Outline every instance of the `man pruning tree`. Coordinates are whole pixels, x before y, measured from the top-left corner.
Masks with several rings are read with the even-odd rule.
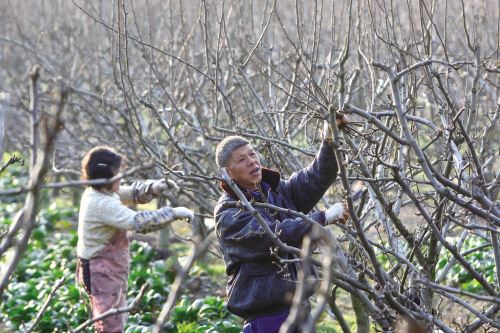
[[[278,332],[281,326],[288,316],[300,266],[295,255],[278,252],[281,258],[292,261],[283,267],[278,264],[270,249],[276,247],[271,239],[264,235],[263,229],[252,214],[223,203],[238,201],[238,197],[228,184],[220,183],[224,193],[219,200],[214,212],[218,240],[222,249],[227,274],[229,278],[227,285],[228,300],[227,307],[229,311],[245,319],[244,333],[265,333]],[[290,180],[282,180],[279,172],[261,167],[259,157],[248,140],[239,136],[231,136],[223,140],[216,149],[216,161],[219,168],[225,168],[228,175],[247,198],[307,214],[313,209],[337,177],[338,168],[334,151],[327,143],[334,139],[329,124],[325,121],[323,134],[324,138],[318,153],[311,165],[291,175]],[[285,213],[256,207],[260,214],[282,242],[290,246],[301,247],[303,237],[312,231],[312,225],[301,218]],[[310,218],[323,226],[338,220],[345,222],[349,216],[341,203],[337,203],[327,210],[309,214]],[[343,114],[337,121],[338,125],[350,123]],[[307,300],[302,309],[310,315],[310,305]]]

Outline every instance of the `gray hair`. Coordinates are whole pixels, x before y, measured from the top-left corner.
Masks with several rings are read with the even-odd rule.
[[[228,166],[232,156],[232,152],[237,149],[245,145],[250,144],[248,140],[240,136],[229,136],[219,143],[216,149],[215,156],[216,154],[216,162],[219,168]]]

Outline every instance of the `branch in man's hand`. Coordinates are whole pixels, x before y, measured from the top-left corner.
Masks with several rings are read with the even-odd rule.
[[[255,218],[264,231],[267,237],[269,237],[276,246],[282,250],[288,253],[292,253],[300,256],[300,250],[294,247],[288,246],[283,243],[278,237],[276,237],[268,225],[259,212],[255,210],[235,183],[231,180],[226,171],[225,168],[221,168],[220,171],[223,176],[224,182],[229,185],[236,194],[240,200],[242,204],[244,209],[250,212]]]
[[[297,284],[289,314],[286,320],[282,325],[279,331],[281,333],[291,333],[299,329],[302,331],[301,326],[303,322],[307,320],[307,311],[305,311],[304,304],[311,286],[307,285],[309,281],[307,276],[312,266],[310,260],[312,253],[312,246],[314,241],[310,235],[306,235],[303,240],[302,245],[302,252],[300,256],[301,262],[300,269],[297,274],[298,278]],[[328,285],[330,282],[328,278],[328,280]]]

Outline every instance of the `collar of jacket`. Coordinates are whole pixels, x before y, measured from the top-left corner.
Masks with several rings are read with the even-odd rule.
[[[279,186],[281,175],[278,171],[266,168],[262,168],[262,181],[270,185],[272,191],[275,192]],[[221,182],[220,185],[224,192],[233,197],[237,199],[238,197],[234,191],[233,191],[229,185],[224,182]],[[236,184],[238,187],[248,200],[251,200],[251,195],[248,190],[244,188],[238,184]]]
[[[110,196],[113,196],[114,192],[113,192],[107,188],[103,186],[103,188],[102,186],[99,190],[95,190],[98,191]]]

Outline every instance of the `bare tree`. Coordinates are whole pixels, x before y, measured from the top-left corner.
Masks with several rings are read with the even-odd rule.
[[[276,242],[276,248],[300,255],[305,262],[322,268],[324,279],[318,292],[318,315],[329,306],[345,331],[349,331],[336,302],[336,292],[341,289],[350,293],[360,332],[367,332],[372,324],[385,331],[395,329],[399,315],[410,325],[418,321],[429,331],[466,332],[498,329],[500,258],[498,243],[500,177],[497,144],[499,110],[499,4],[492,1],[376,1],[370,0],[316,1],[153,1],[125,0],[112,2],[47,0],[42,2],[25,0],[0,3],[0,70],[6,79],[0,84],[5,96],[2,105],[5,127],[4,150],[37,153],[35,103],[48,101],[53,83],[47,79],[38,97],[30,97],[26,70],[38,62],[47,77],[54,77],[72,92],[65,102],[65,127],[54,141],[52,167],[46,170],[53,184],[58,174],[75,181],[83,153],[96,144],[112,144],[126,154],[128,165],[137,166],[153,159],[155,167],[138,171],[137,177],[170,177],[181,184],[182,190],[168,200],[195,208],[201,216],[210,215],[221,192],[218,182],[224,180],[214,162],[215,145],[227,135],[238,134],[251,140],[265,166],[277,169],[286,177],[307,165],[318,149],[322,120],[331,121],[340,171],[338,181],[315,209],[319,210],[338,200],[346,200],[352,220],[349,225],[333,227],[340,237],[324,239],[313,235],[299,250]],[[456,262],[463,267],[482,290],[473,294],[445,284],[445,277]],[[495,283],[486,280],[483,267],[475,267],[467,255],[484,250],[492,251],[496,262]],[[447,299],[468,314],[459,322],[447,317],[438,303]],[[299,321],[292,310],[287,326],[309,331],[315,323]],[[336,127],[335,114],[339,110],[349,115],[351,126],[341,131]],[[461,246],[474,236],[483,239],[486,244],[463,253]],[[23,220],[33,221],[37,211],[35,195],[29,213],[25,208]],[[161,318],[164,323],[176,299],[169,299]],[[488,302],[486,311],[477,310],[468,300]],[[43,169],[38,170],[33,160],[32,179],[43,179]],[[250,210],[259,203],[245,202],[241,196],[240,208]],[[319,256],[310,249],[321,239],[323,243]],[[444,269],[438,266],[439,257],[450,258]],[[28,192],[34,195],[39,182],[31,183]],[[352,196],[362,189],[361,198],[356,202]],[[3,275],[1,287],[5,288],[9,275]],[[38,154],[37,162],[47,155]]]

